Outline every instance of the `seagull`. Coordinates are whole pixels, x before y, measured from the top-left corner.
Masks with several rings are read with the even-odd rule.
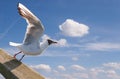
[[[39,18],[38,18],[26,7],[22,4],[20,3],[18,3],[18,12],[26,21],[28,25],[27,26],[26,32],[25,35],[23,42],[24,43],[19,43],[9,42],[9,45],[13,46],[19,49],[21,51],[19,52],[15,54],[14,53],[14,57],[15,59],[17,55],[21,53],[23,53],[23,54],[19,61],[21,61],[25,55],[40,55],[46,48],[52,44],[56,44],[57,42],[50,39],[46,39],[46,40],[40,43],[39,40],[41,36],[42,36],[44,31],[44,27],[41,22]]]

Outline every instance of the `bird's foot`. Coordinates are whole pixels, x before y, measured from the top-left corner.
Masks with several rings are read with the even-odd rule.
[[[12,57],[16,59],[16,55],[18,54],[16,54]]]
[[[15,54],[14,54],[13,58],[17,59],[16,58],[16,54],[17,55],[21,53],[23,52],[21,51],[19,52]]]

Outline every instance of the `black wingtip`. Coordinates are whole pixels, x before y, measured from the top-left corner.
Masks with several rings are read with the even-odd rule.
[[[17,5],[17,9],[19,14],[22,15],[20,12],[20,7],[19,6],[20,2],[18,2]]]

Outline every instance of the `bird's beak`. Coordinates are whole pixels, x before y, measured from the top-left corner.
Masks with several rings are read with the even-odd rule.
[[[49,45],[54,44],[58,43],[57,42],[49,39],[47,40]]]
[[[55,41],[53,41],[53,44],[57,44],[57,42]]]

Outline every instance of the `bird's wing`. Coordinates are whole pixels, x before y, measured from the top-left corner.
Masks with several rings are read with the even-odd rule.
[[[19,3],[18,6],[18,11],[21,16],[27,21],[28,25],[26,31],[25,37],[23,43],[24,44],[29,44],[34,43],[39,41],[40,36],[42,36],[44,29],[44,27],[41,22],[30,10],[26,8],[23,4]]]

